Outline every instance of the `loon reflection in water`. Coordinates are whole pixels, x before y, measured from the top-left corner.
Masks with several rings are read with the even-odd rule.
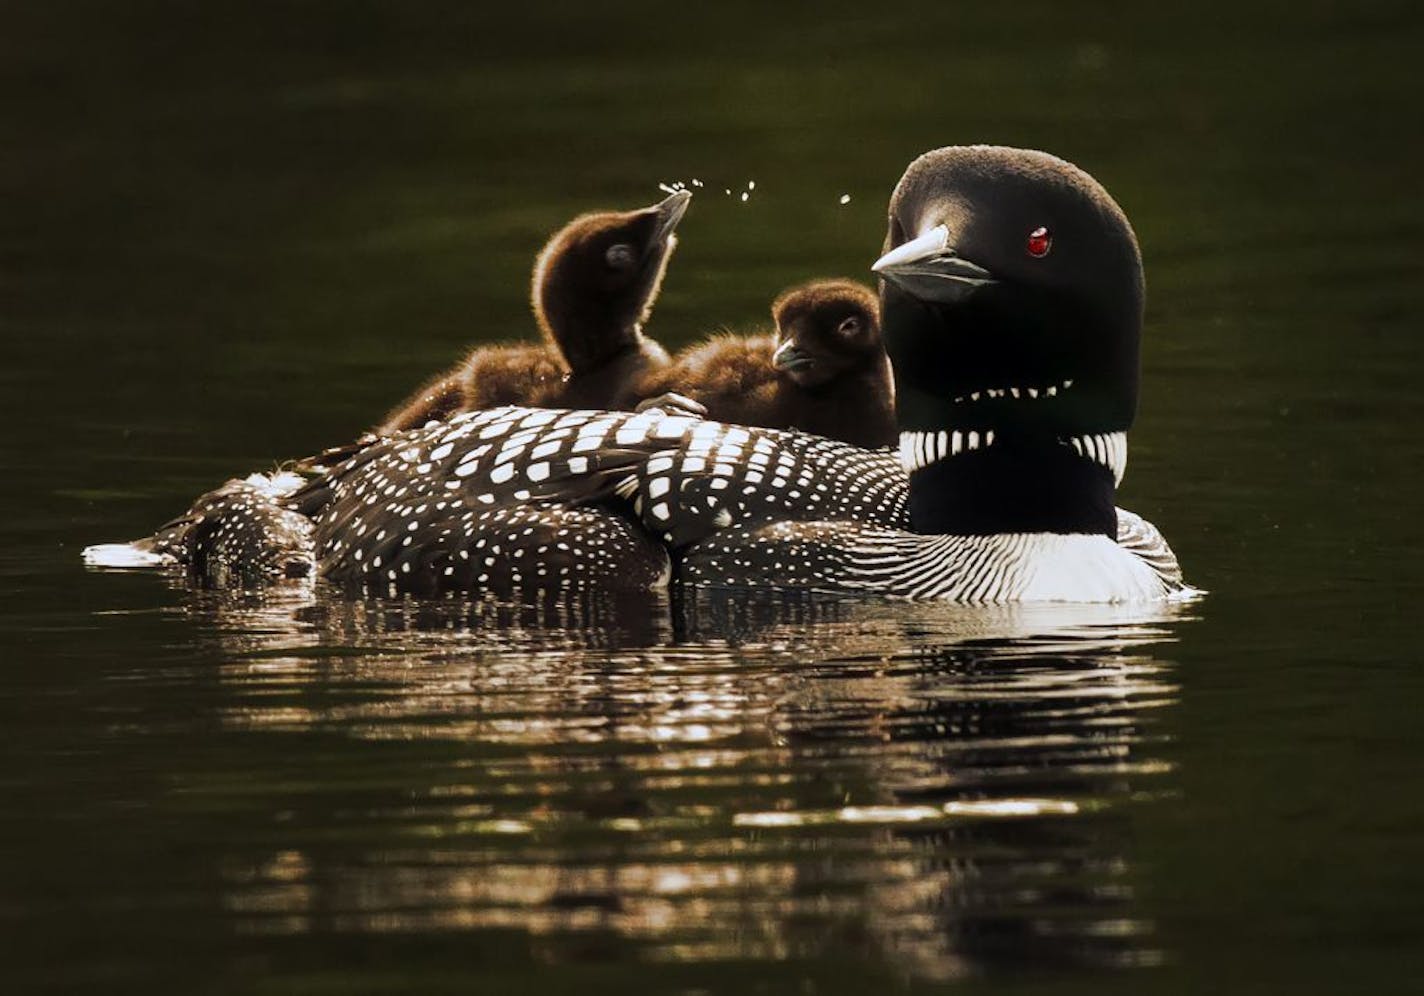
[[[263,506],[250,496],[209,512],[267,519],[288,508],[312,520],[311,569],[322,577],[373,593],[489,592],[499,596],[587,587],[660,590],[673,574],[692,583],[826,590],[969,601],[1143,601],[1190,594],[1168,545],[1151,525],[1113,505],[1137,400],[1143,283],[1140,253],[1128,220],[1104,189],[1082,170],[1044,153],[975,145],[936,150],[911,163],[892,196],[887,251],[873,267],[881,276],[885,341],[895,374],[903,467],[880,454],[805,435],[708,423],[655,410],[638,414],[504,409],[468,414],[376,442],[304,489]],[[160,537],[155,553],[193,564],[193,541],[211,530],[202,516]]]
[[[264,791],[271,804],[298,813],[274,846],[241,781],[195,772],[209,805],[231,808],[234,824],[222,871],[226,905],[242,930],[279,933],[340,930],[357,935],[419,929],[516,930],[550,956],[626,941],[652,952],[755,957],[841,945],[895,964],[908,977],[937,980],[1012,964],[1126,965],[1160,957],[1138,891],[1130,806],[1169,787],[1155,715],[1178,696],[1171,667],[1157,650],[1183,606],[870,604],[856,600],[694,592],[675,610],[677,641],[656,623],[604,617],[584,630],[513,607],[501,626],[489,607],[414,600],[330,600],[279,589],[262,596],[197,592],[185,609],[208,623],[195,628],[221,652],[213,708],[226,734],[281,759],[282,782]],[[336,786],[321,737],[365,742],[364,774],[346,773]]]

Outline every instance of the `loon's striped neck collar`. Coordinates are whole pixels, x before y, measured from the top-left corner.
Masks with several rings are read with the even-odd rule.
[[[912,474],[936,462],[993,446],[996,438],[994,430],[940,430],[936,431],[908,431],[900,433],[899,451],[900,461],[906,472]],[[1081,457],[1100,464],[1112,472],[1115,487],[1121,484],[1127,466],[1127,432],[1120,431],[1058,438],[1059,443],[1070,448]]]
[[[1059,437],[989,430],[948,429],[905,431],[900,436],[900,461],[910,476],[909,507],[911,525],[915,533],[973,535],[1011,533],[1116,534],[1115,491],[1125,471],[1127,454],[1125,431]]]

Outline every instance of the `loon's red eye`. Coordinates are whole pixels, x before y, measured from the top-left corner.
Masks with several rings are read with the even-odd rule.
[[[1029,255],[1035,258],[1042,258],[1049,253],[1052,243],[1052,237],[1048,228],[1044,226],[1039,226],[1029,233],[1027,240],[1026,249]]]

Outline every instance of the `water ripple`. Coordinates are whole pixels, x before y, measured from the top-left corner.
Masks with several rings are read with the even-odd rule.
[[[189,594],[179,608],[217,662],[202,680],[217,683],[207,716],[255,755],[192,770],[171,785],[170,804],[208,812],[244,812],[246,832],[225,849],[220,865],[225,908],[243,933],[520,931],[552,958],[595,942],[646,960],[812,957],[846,945],[911,977],[946,979],[1012,962],[1131,966],[1160,960],[1152,923],[1139,910],[1130,823],[1137,800],[1173,791],[1158,718],[1178,697],[1172,664],[1156,656],[1188,609],[1060,606],[991,609],[717,595],[557,609],[460,603],[348,603],[317,591],[265,597]],[[152,669],[144,679],[186,680],[178,666]]]

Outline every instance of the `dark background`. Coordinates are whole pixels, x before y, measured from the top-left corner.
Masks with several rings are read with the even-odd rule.
[[[1419,126],[1424,17],[1412,2],[692,5],[309,2],[76,2],[0,4],[0,522],[0,743],[7,759],[0,907],[15,945],[1,969],[21,985],[313,991],[422,983],[470,990],[497,974],[502,992],[568,985],[668,989],[936,984],[1139,991],[1400,991],[1419,980],[1420,808],[1419,500],[1424,131]],[[864,891],[837,906],[802,857],[785,857],[820,912],[751,905],[745,924],[800,924],[802,941],[717,949],[635,926],[589,935],[535,906],[465,897],[466,920],[383,920],[362,901],[360,867],[392,860],[383,807],[360,793],[403,790],[495,736],[431,731],[397,723],[371,742],[347,697],[452,709],[408,669],[505,658],[515,673],[552,647],[605,643],[604,656],[571,656],[556,683],[616,673],[620,636],[503,645],[478,626],[462,643],[343,671],[369,624],[228,613],[149,577],[85,574],[80,547],[142,534],[222,479],[345,440],[472,342],[529,335],[528,268],[547,234],[579,211],[652,203],[662,181],[702,179],[650,331],[672,347],[719,327],[760,328],[776,291],[813,275],[865,276],[882,238],[885,198],[906,162],[929,147],[979,141],[1044,147],[1102,179],[1133,219],[1145,252],[1149,290],[1142,407],[1121,502],[1160,525],[1208,599],[1162,632],[1176,642],[1149,663],[1164,684],[1126,697],[1164,707],[1132,714],[1117,746],[1149,751],[1152,772],[1063,790],[1120,807],[1086,835],[1133,869],[1126,911],[1090,920],[1087,936],[1152,934],[1132,958],[1064,957],[1013,932],[1091,907],[1097,884],[1054,907],[954,921],[962,889],[929,902],[956,926],[965,974],[934,943],[865,939],[890,915]],[[327,888],[303,929],[278,900],[254,931],[249,870],[324,867]],[[625,700],[544,698],[520,685],[521,730],[565,725]],[[961,621],[907,622],[869,653],[891,660],[958,643]],[[720,666],[656,633],[633,638],[649,674]],[[744,840],[710,825],[662,832],[663,856],[697,844],[730,854]],[[937,865],[1024,843],[1012,835],[919,844]],[[537,841],[555,868],[606,852],[593,832]],[[851,881],[905,841],[871,835],[840,866]],[[906,700],[860,691],[854,741]],[[821,778],[812,755],[756,760],[766,776]],[[920,692],[957,687],[963,661],[911,670]],[[239,721],[247,696],[272,696],[282,707],[260,735]],[[733,924],[696,877],[683,916]],[[868,761],[854,798],[882,799],[894,779]],[[575,808],[599,793],[553,780],[544,789]],[[429,913],[434,892],[414,886],[391,909]],[[834,675],[841,643],[795,656]],[[477,878],[534,858],[485,853]],[[776,654],[751,662],[758,681],[784,680]],[[998,880],[978,894],[991,911],[1017,894]],[[1032,763],[1062,774],[1073,767],[1040,743]],[[805,729],[830,721],[816,680]],[[932,724],[909,738],[931,753],[947,734]],[[283,811],[310,816],[288,840],[275,822]],[[1073,854],[1074,821],[1042,853]],[[820,811],[816,793],[762,804]],[[774,898],[790,887],[773,876],[745,889]],[[432,820],[446,832],[470,817],[449,809]],[[467,693],[486,673],[450,677]]]

